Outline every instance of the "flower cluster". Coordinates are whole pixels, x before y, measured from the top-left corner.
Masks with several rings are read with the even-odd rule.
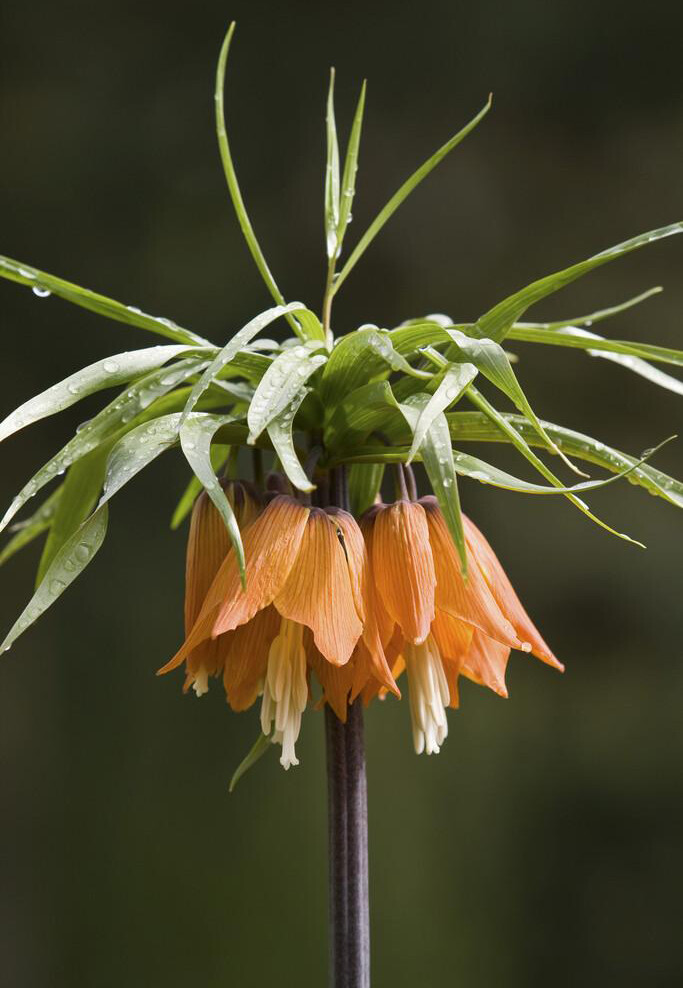
[[[199,697],[207,690],[209,677],[222,675],[228,702],[235,711],[247,709],[261,696],[261,730],[282,746],[281,764],[286,768],[298,764],[295,751],[302,715],[312,694],[311,675],[315,674],[323,699],[345,722],[348,704],[391,692],[400,697],[396,679],[406,670],[415,750],[437,753],[447,734],[446,708],[458,706],[458,681],[460,674],[506,697],[504,674],[511,648],[529,652],[558,669],[563,669],[532,624],[486,539],[470,520],[465,518],[468,568],[466,581],[446,523],[434,497],[375,504],[357,522],[349,512],[335,507],[309,507],[287,494],[273,494],[265,505],[252,488],[240,482],[224,482],[224,489],[242,529],[247,576],[246,590],[242,588],[238,562],[219,514],[204,492],[195,502],[189,536],[186,573],[185,642],[161,673],[186,665],[185,689],[192,687]]]

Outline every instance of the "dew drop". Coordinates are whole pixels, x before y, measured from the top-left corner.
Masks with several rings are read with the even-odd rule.
[[[107,373],[116,373],[119,369],[119,365],[117,361],[113,360],[105,360],[103,364],[103,370]]]
[[[54,579],[50,582],[49,589],[50,593],[54,596],[58,595],[64,590],[66,586],[65,582],[59,579]]]
[[[76,546],[74,551],[74,555],[78,561],[83,563],[87,561],[90,557],[91,553],[91,547],[87,543],[83,542]]]
[[[36,285],[32,287],[32,291],[34,295],[40,298],[44,298],[48,297],[52,294],[50,289],[44,288]]]

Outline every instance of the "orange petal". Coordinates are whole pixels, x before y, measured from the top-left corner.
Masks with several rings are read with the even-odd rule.
[[[347,562],[352,592],[358,616],[361,621],[365,621],[365,604],[368,562],[364,539],[358,524],[351,514],[337,507],[331,507],[325,509],[330,520],[338,529],[337,535],[344,549]]]
[[[563,672],[565,667],[559,662],[541,636],[523,607],[501,565],[487,540],[470,519],[463,515],[466,538],[471,554],[475,556],[490,589],[499,606],[514,628],[520,639],[531,646],[530,650],[538,658]]]
[[[505,672],[510,652],[510,648],[488,637],[478,630],[475,630],[470,647],[461,670],[464,675],[480,685],[486,686],[502,697],[507,698],[508,694],[505,684]]]
[[[304,642],[308,660],[323,690],[323,701],[329,703],[336,715],[342,722],[346,722],[349,698],[354,675],[354,661],[350,661],[342,666],[333,665],[325,659],[316,646],[310,629],[306,629],[304,636]]]
[[[337,535],[337,528],[322,509],[312,508],[301,539],[301,547],[282,589],[275,595],[274,604],[283,616],[311,628],[317,648],[328,661],[336,665],[342,665],[348,661],[363,630],[363,626],[357,614],[345,551]]]
[[[455,661],[442,656],[442,664],[448,685],[450,697],[449,707],[453,709],[459,708],[459,689],[458,682],[460,674],[462,671],[462,661],[458,660]]]
[[[164,673],[176,667],[202,642],[246,623],[259,610],[271,603],[273,597],[286,578],[297,554],[302,534],[308,519],[309,510],[291,498],[280,496],[271,501],[265,510],[246,530],[243,537],[247,574],[247,591],[242,590],[237,562],[234,550],[230,550],[214,578],[197,618],[184,643],[176,654],[158,673]]]
[[[434,615],[434,596],[436,579],[425,511],[420,504],[402,500],[388,506],[378,506],[370,510],[375,511],[372,539],[372,570],[379,597],[390,618],[400,626],[406,640],[413,643],[421,643],[427,638]]]
[[[257,613],[251,621],[232,632],[215,639],[214,644],[221,642],[224,638],[231,639],[229,651],[225,661],[223,679],[228,701],[233,709],[237,711],[247,709],[260,693],[266,672],[270,645],[280,629],[280,617],[271,605]]]
[[[476,555],[470,550],[468,554],[468,581],[464,582],[456,549],[442,513],[435,498],[431,496],[419,499],[426,513],[436,572],[437,587],[436,592],[436,607],[463,621],[479,628],[487,635],[509,646],[518,648],[522,645],[513,626],[502,611],[490,589],[479,567]]]
[[[243,540],[246,565],[247,585],[246,592],[242,589],[235,553],[231,552],[220,571],[207,598],[208,607],[220,602],[220,609],[212,630],[214,636],[235,628],[249,621],[256,612],[272,602],[286,582],[300,548],[302,537],[309,519],[310,510],[289,496],[278,496],[272,500],[263,513],[246,531]]]
[[[456,663],[461,663],[470,647],[474,630],[473,626],[459,620],[448,613],[437,608],[435,619],[432,625],[432,632],[442,658]]]
[[[378,593],[373,567],[373,547],[374,527],[376,516],[383,506],[378,503],[365,513],[359,523],[366,547],[368,563],[368,570],[366,598],[372,601],[373,610],[381,643],[385,649],[391,640],[394,633],[397,628],[395,621],[390,617],[385,608]]]

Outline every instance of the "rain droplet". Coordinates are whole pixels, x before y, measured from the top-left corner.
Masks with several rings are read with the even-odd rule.
[[[109,359],[111,360],[105,360],[102,365],[103,369],[106,373],[116,373],[119,369],[119,365],[117,361]]]
[[[83,563],[87,561],[90,557],[91,553],[91,547],[87,543],[83,542],[76,546],[74,551],[74,555],[78,561]]]
[[[44,298],[48,297],[52,294],[50,289],[42,287],[35,285],[32,289],[33,294],[40,298]]]
[[[59,595],[65,588],[66,586],[65,582],[59,579],[54,579],[50,582],[49,589],[50,593],[55,596]]]

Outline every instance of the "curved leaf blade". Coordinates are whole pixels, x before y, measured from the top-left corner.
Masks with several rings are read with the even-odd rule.
[[[247,414],[247,421],[250,432],[247,442],[253,445],[260,435],[273,420],[285,412],[295,400],[302,387],[310,377],[326,363],[328,355],[318,352],[320,344],[313,343],[299,345],[286,349],[274,360],[262,379],[257,388]]]
[[[334,109],[334,95],[335,69],[331,67],[327,102],[326,117],[327,154],[325,180],[325,224],[326,246],[328,259],[335,256],[337,249],[337,229],[339,221],[340,191],[340,167],[339,150]]]
[[[66,409],[86,397],[103,389],[118,386],[153,370],[192,348],[185,345],[170,345],[151,347],[117,354],[97,361],[73,374],[21,405],[0,423],[0,441],[33,423]]]
[[[311,389],[303,388],[287,408],[272,420],[267,427],[268,434],[285,473],[292,484],[295,488],[304,492],[309,492],[315,489],[300,462],[295,450],[292,433],[293,424],[297,411]]]
[[[87,519],[62,547],[49,568],[42,582],[0,646],[0,654],[7,651],[22,633],[40,617],[58,598],[92,560],[101,547],[106,534],[108,518],[106,506],[99,509]]]
[[[177,413],[172,413],[142,424],[133,429],[120,439],[112,449],[107,462],[103,490],[98,509],[107,502],[127,483],[159,455],[177,443],[181,415]]]
[[[435,391],[420,412],[414,431],[413,440],[407,462],[411,462],[419,450],[428,431],[436,418],[458,400],[477,375],[478,371],[475,365],[470,363],[450,365],[445,371],[443,378]]]
[[[348,225],[351,221],[351,210],[355,192],[360,140],[364,112],[366,92],[366,81],[364,79],[354,117],[345,159],[341,189],[338,226],[336,236],[335,257],[340,253],[342,245]]]
[[[17,531],[0,552],[0,566],[7,562],[10,558],[37,538],[51,526],[62,492],[63,484],[52,493],[31,517],[17,527]]]
[[[255,743],[235,771],[232,776],[229,786],[229,792],[232,793],[241,778],[271,748],[271,738],[265,734],[260,734]]]

